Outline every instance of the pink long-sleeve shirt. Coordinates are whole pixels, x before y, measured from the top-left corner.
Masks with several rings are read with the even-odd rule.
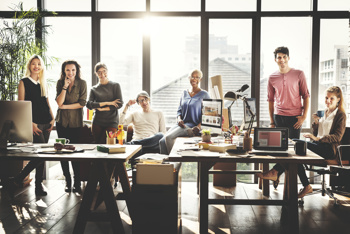
[[[303,111],[303,106],[301,100],[310,97],[310,95],[307,86],[305,75],[303,71],[295,69],[291,69],[288,73],[281,73],[277,71],[270,75],[268,83],[268,102],[275,102],[274,107],[274,114],[278,115],[289,116],[297,116],[302,115]]]

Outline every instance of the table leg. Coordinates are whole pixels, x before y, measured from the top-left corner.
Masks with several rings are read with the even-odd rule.
[[[299,226],[298,209],[297,184],[297,164],[295,163],[290,163],[286,172],[288,175],[288,193],[287,191],[288,197],[288,220],[290,233],[296,234],[299,233]]]
[[[103,199],[106,205],[107,213],[109,218],[111,222],[112,228],[114,233],[125,233],[124,230],[119,212],[115,199],[112,187],[110,183],[110,174],[107,168],[107,163],[99,162],[93,162],[90,172],[89,177],[87,184],[79,210],[78,215],[74,229],[73,233],[83,233],[88,220],[90,221],[89,217],[91,214],[91,206],[96,189],[97,183],[100,182],[100,193],[102,193]]]
[[[208,162],[198,162],[199,172],[200,172],[199,181],[199,217],[200,233],[208,233],[208,212],[209,206],[208,202],[209,196],[209,185],[208,187],[209,179],[209,175],[208,170],[216,163]]]
[[[265,181],[264,179],[262,183],[263,195],[265,196],[269,196],[270,181],[265,179]],[[269,163],[263,163],[263,172],[268,171],[269,171]]]
[[[125,165],[125,163],[121,162],[117,162],[115,171],[116,170],[118,173],[118,174],[122,188],[124,197],[125,200],[128,208],[130,218],[132,219],[132,208],[130,200],[131,194],[131,188]]]

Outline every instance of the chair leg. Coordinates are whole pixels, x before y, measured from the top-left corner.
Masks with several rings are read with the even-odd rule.
[[[326,187],[325,174],[323,174],[322,177],[322,196],[325,196],[326,192]]]

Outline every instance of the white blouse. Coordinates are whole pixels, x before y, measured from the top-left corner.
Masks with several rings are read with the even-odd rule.
[[[337,108],[327,117],[326,118],[326,114],[319,120],[318,133],[317,137],[323,138],[321,137],[328,135],[329,135],[330,130],[333,123],[334,118],[338,110],[338,108]],[[325,110],[325,114],[326,112],[328,110]]]

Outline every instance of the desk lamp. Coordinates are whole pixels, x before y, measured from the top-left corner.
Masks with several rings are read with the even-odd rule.
[[[241,97],[241,98],[246,106],[246,109],[249,111],[250,117],[251,115],[247,131],[248,132],[248,136],[250,136],[252,127],[253,125],[254,120],[255,116],[255,115],[252,111],[249,104],[248,103],[245,97]]]
[[[233,127],[232,126],[231,110],[231,108],[234,103],[237,99],[237,95],[234,92],[230,91],[228,92],[224,95],[224,99],[233,102],[229,105],[228,110],[228,114],[229,124],[229,128]]]

